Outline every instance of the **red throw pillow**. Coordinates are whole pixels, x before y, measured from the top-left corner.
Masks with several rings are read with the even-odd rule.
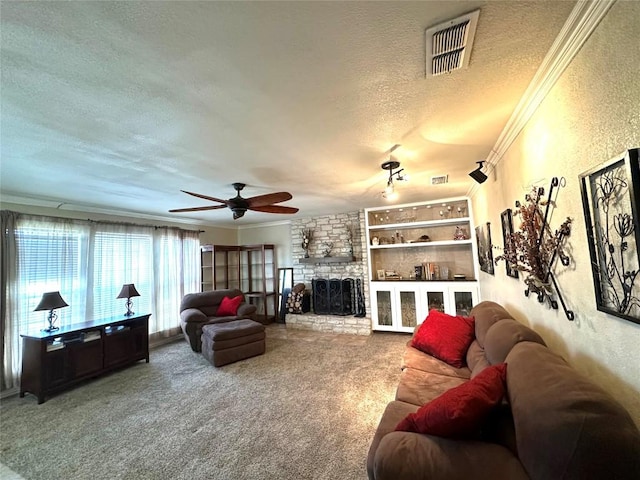
[[[446,392],[420,408],[417,412],[408,415],[396,426],[395,430],[428,434],[444,437],[453,438],[469,437],[478,431],[494,407],[500,404],[505,393],[506,367],[505,363],[485,368],[475,377],[467,382]]]
[[[222,300],[218,309],[215,316],[235,316],[240,305],[242,303],[243,297],[242,295],[238,295],[238,296],[231,298],[225,296]]]
[[[452,316],[436,310],[431,310],[426,318],[412,339],[412,346],[441,360],[456,368],[462,368],[465,364],[466,353],[475,336],[474,317]]]

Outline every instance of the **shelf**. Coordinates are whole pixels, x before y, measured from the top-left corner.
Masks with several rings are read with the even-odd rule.
[[[369,225],[369,230],[378,230],[401,229],[411,229],[425,227],[430,227],[461,224],[470,222],[470,217],[456,217],[454,218],[446,218],[434,220],[429,220],[412,222],[408,222],[387,224]]]
[[[396,243],[381,245],[370,245],[369,248],[373,250],[374,249],[402,248],[423,247],[453,246],[456,245],[467,245],[472,243],[472,239],[468,239],[464,240],[452,240],[438,241],[422,242],[400,243]]]
[[[307,264],[321,264],[342,263],[346,263],[353,262],[356,260],[355,256],[347,256],[333,257],[320,257],[300,258],[298,263]]]

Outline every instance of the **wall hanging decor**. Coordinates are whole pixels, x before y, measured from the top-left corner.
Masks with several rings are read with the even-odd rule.
[[[604,164],[579,175],[596,300],[597,309],[640,324],[640,256],[638,249],[640,242],[640,232],[638,226],[638,208],[640,204],[640,178],[639,149],[631,149]]]
[[[486,273],[494,275],[494,270],[492,248],[490,227],[490,223],[488,222],[484,225],[480,225],[476,227],[476,234],[478,253],[478,260],[480,265],[480,269]]]
[[[512,209],[507,209],[501,213],[501,220],[503,239],[503,243],[505,250],[512,239],[513,230],[512,213]],[[505,261],[506,270],[506,274],[511,277],[515,278],[519,278],[518,270],[516,265],[510,261]]]
[[[542,304],[546,300],[553,309],[558,309],[558,298],[568,319],[573,321],[575,316],[573,311],[568,309],[560,291],[554,272],[556,258],[560,259],[562,265],[569,266],[570,260],[564,249],[564,243],[570,232],[571,219],[567,218],[556,231],[552,232],[548,222],[551,217],[551,208],[555,207],[554,192],[559,187],[563,187],[567,184],[564,178],[560,181],[555,176],[551,181],[547,198],[543,199],[546,190],[542,187],[533,187],[530,194],[525,196],[525,203],[516,202],[516,211],[514,215],[520,218],[520,228],[509,235],[509,239],[505,243],[504,253],[496,257],[496,263],[501,260],[509,263],[525,276],[524,281],[527,287],[524,293],[526,297],[532,293],[536,294],[538,301]]]

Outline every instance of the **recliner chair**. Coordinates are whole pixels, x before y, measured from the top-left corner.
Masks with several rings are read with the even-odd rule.
[[[226,289],[222,290],[218,290],[187,294],[181,300],[180,312],[181,327],[184,335],[194,352],[200,352],[202,348],[201,338],[203,326],[208,324],[221,323],[247,318],[255,321],[257,308],[256,306],[243,301],[238,308],[235,316],[216,316],[216,313],[224,297],[234,298],[239,295],[243,295],[242,291],[238,289]]]

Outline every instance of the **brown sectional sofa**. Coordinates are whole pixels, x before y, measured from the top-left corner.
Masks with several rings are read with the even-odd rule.
[[[513,480],[526,479],[539,480],[640,479],[640,433],[629,415],[615,399],[574,370],[562,358],[550,351],[537,333],[514,320],[503,307],[493,302],[481,302],[470,312],[475,319],[475,339],[466,354],[467,367],[455,368],[408,345],[402,360],[402,371],[395,399],[386,407],[372,442],[367,461],[368,476],[372,480],[461,479]],[[474,438],[450,439],[423,434],[394,431],[397,424],[408,414],[448,390],[467,381],[488,366],[507,362],[507,398],[494,411]]]
[[[180,312],[181,328],[186,339],[193,351],[200,352],[202,348],[202,343],[201,339],[203,326],[209,324],[221,323],[244,319],[256,320],[256,315],[257,307],[243,301],[238,308],[235,316],[215,316],[224,297],[234,298],[239,295],[243,295],[242,291],[238,289],[222,289],[218,290],[187,294],[183,297],[180,307]]]

